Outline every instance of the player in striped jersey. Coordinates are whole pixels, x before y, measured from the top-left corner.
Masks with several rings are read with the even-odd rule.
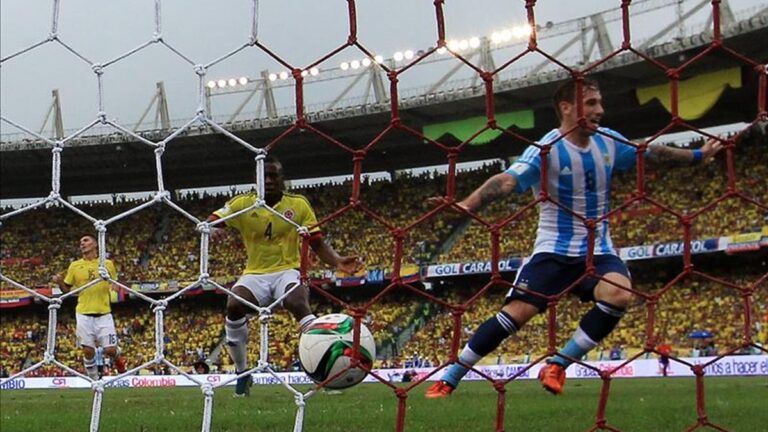
[[[312,312],[309,303],[309,288],[301,284],[299,271],[301,238],[294,226],[265,208],[257,208],[226,220],[225,225],[239,231],[246,249],[248,260],[242,275],[231,289],[235,294],[254,304],[267,306],[286,293],[290,292],[282,301],[282,306],[295,317],[302,332],[309,327],[316,317]],[[282,164],[272,156],[265,158],[264,171],[265,203],[286,218],[310,229],[310,246],[323,262],[351,275],[362,269],[362,263],[357,256],[340,256],[329,244],[324,241],[313,210],[307,199],[300,195],[284,192],[284,178]],[[227,303],[225,330],[228,349],[239,375],[247,369],[247,354],[248,328],[246,315],[250,310],[237,299],[230,297]],[[208,221],[226,217],[252,206],[257,198],[255,192],[235,196],[223,207],[213,212]],[[238,379],[234,396],[247,396],[252,382],[249,375]],[[224,228],[213,228],[210,235],[214,241],[220,239],[224,233]]]
[[[614,170],[629,170],[635,166],[637,150],[618,132],[599,126],[604,113],[598,83],[588,79],[583,81],[583,124],[578,121],[575,81],[569,81],[558,89],[552,99],[561,125],[545,135],[538,144],[549,148],[546,172],[547,189],[551,200],[539,203],[539,221],[533,254],[524,260],[513,285],[528,291],[511,288],[500,311],[481,325],[459,355],[459,361],[449,367],[438,382],[427,390],[426,398],[438,398],[450,395],[469,368],[498,347],[505,338],[515,333],[535,315],[546,310],[547,300],[529,292],[553,297],[576,283],[571,293],[596,304],[582,318],[573,336],[560,351],[541,368],[539,378],[545,389],[555,394],[562,393],[565,380],[565,369],[592,349],[615,328],[632,298],[630,276],[625,264],[615,254],[610,238],[608,219],[599,220],[608,213],[611,177]],[[530,189],[537,198],[541,190],[542,163],[541,148],[530,145],[518,160],[505,171],[492,177],[457,205],[473,212],[512,192],[522,193]],[[688,150],[656,145],[649,146],[644,156],[648,161],[666,161],[694,164],[710,160],[721,148],[720,140],[710,139],[700,149]],[[597,277],[578,280],[586,271],[586,260],[589,246],[588,229],[583,219],[597,221],[594,228],[593,263]],[[430,200],[434,205],[443,199],[436,197]],[[562,207],[573,210],[578,218]]]

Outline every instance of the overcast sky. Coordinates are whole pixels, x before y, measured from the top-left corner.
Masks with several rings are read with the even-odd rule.
[[[51,89],[60,89],[65,129],[76,129],[95,119],[98,111],[96,78],[89,65],[56,43],[48,43],[3,63],[0,69],[0,108],[2,115],[35,130],[40,128],[51,100]],[[197,104],[197,79],[192,67],[164,46],[155,44],[106,68],[104,75],[104,104],[108,116],[125,125],[135,124],[151,100],[157,81],[164,81],[172,119],[188,119],[194,115]],[[155,2],[151,0],[61,0],[57,32],[61,40],[93,63],[104,63],[150,40],[155,28]],[[258,39],[291,65],[305,66],[344,43],[348,33],[346,0],[264,0],[258,2]],[[251,0],[163,0],[161,4],[162,36],[167,43],[196,63],[206,64],[246,42],[251,30]],[[398,50],[417,50],[434,46],[437,36],[433,0],[357,0],[358,40],[372,52],[388,58]],[[457,1],[447,0],[444,8],[447,38],[458,40],[487,35],[525,23],[525,2],[520,0]],[[46,38],[51,29],[53,1],[35,0],[3,0],[0,4],[0,57],[4,58]],[[257,78],[262,70],[278,72],[285,69],[257,48],[251,47],[208,70],[206,80],[245,76]],[[561,0],[543,0],[536,6],[537,22],[542,25],[549,21],[557,23],[620,6],[620,0],[565,1]],[[645,39],[674,18],[673,7],[638,17],[633,23],[633,40]],[[307,104],[320,104],[334,99],[351,79],[306,85]],[[427,85],[458,61],[451,60],[442,65],[443,70],[418,67],[400,79],[403,90]],[[230,114],[243,99],[243,95],[215,97],[213,115]],[[363,54],[352,46],[319,66],[321,71],[338,67],[341,62],[364,58]],[[747,0],[729,0],[735,13],[766,5],[767,1]],[[293,97],[293,89],[277,91],[278,105],[288,109]],[[702,25],[709,15],[708,7],[689,20],[691,26]],[[522,50],[522,45],[500,52],[497,65]],[[617,44],[621,36],[619,22],[608,24],[612,39]],[[541,44],[552,53],[563,40],[555,38]],[[19,132],[16,128],[0,121],[0,134]],[[682,8],[689,9],[701,0],[686,0]],[[245,111],[255,111],[255,99]],[[363,90],[358,90],[347,97],[361,96]],[[670,3],[670,0],[653,0],[657,3]],[[463,76],[472,75],[468,68]]]

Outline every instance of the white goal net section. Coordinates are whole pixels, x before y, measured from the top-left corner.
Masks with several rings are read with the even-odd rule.
[[[114,383],[151,366],[165,366],[195,383],[201,390],[203,401],[202,431],[211,431],[213,400],[217,389],[231,384],[238,378],[258,372],[269,374],[293,395],[297,407],[294,431],[303,430],[305,400],[315,393],[315,389],[302,393],[289,384],[284,376],[276,374],[268,358],[269,322],[273,310],[290,291],[266,307],[253,304],[238,296],[208,276],[210,230],[233,218],[257,208],[264,208],[293,225],[302,236],[308,236],[308,227],[300,226],[267,205],[259,198],[252,206],[212,222],[200,220],[173,202],[170,193],[164,188],[162,161],[164,151],[169,142],[193,126],[201,125],[225,136],[253,152],[256,175],[256,190],[259,197],[264,197],[264,162],[267,152],[242,140],[212,120],[206,110],[205,97],[206,76],[209,68],[248,48],[266,49],[257,41],[258,0],[251,1],[251,31],[248,39],[235,49],[207,63],[196,62],[163,39],[160,0],[154,2],[154,31],[144,43],[116,57],[100,62],[89,59],[58,34],[61,0],[52,0],[53,10],[49,33],[40,41],[0,59],[0,66],[7,66],[9,61],[47,44],[59,44],[76,58],[89,66],[97,81],[98,111],[94,119],[80,129],[62,139],[51,139],[4,115],[0,115],[0,120],[37,139],[50,148],[52,177],[50,194],[46,198],[0,215],[0,229],[7,225],[9,220],[23,213],[53,206],[63,206],[92,223],[97,235],[99,250],[99,276],[84,285],[57,297],[43,295],[0,271],[0,279],[15,288],[26,292],[48,305],[49,314],[46,347],[42,359],[8,378],[0,380],[0,386],[46,365],[53,365],[70,374],[90,382],[93,390],[93,401],[89,431],[99,431],[103,395]],[[112,283],[150,304],[155,316],[154,358],[121,374],[94,380],[57,359],[56,344],[57,314],[64,301],[75,301],[76,294],[102,281]],[[260,325],[259,359],[255,367],[229,379],[211,383],[203,377],[189,374],[164,357],[164,313],[175,300],[203,284],[214,287],[245,304],[257,314]],[[107,254],[106,240],[110,225],[133,214],[155,205],[166,205],[186,218],[200,232],[199,275],[196,281],[164,299],[153,299],[112,278],[105,265]],[[63,198],[60,193],[61,175],[61,154],[75,140],[96,126],[111,128],[116,132],[128,135],[154,151],[157,177],[157,188],[150,200],[105,220],[95,218]],[[159,142],[149,140],[110,118],[104,107],[104,76],[108,75],[112,66],[153,45],[159,45],[188,64],[190,72],[197,76],[198,106],[192,119]]]

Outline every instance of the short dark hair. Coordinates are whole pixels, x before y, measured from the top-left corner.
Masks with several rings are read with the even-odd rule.
[[[266,164],[269,163],[276,164],[280,165],[282,168],[282,164],[281,161],[274,156],[270,155],[267,155],[264,160],[265,165]]]
[[[559,86],[555,92],[552,100],[554,109],[558,119],[562,120],[562,115],[560,111],[559,103],[564,101],[571,103],[575,103],[576,93],[576,80],[570,79]],[[599,90],[599,86],[596,80],[585,78],[582,81],[582,89],[587,89],[589,88]]]
[[[264,159],[264,164],[275,164],[280,166],[281,172],[283,168],[283,165],[281,161],[274,156],[270,155],[266,155]],[[256,172],[254,168],[254,175],[255,173]]]
[[[264,159],[264,164],[275,164],[279,166],[279,171],[282,175],[283,171],[283,164],[276,157],[271,155],[267,155]],[[254,167],[254,178],[256,181],[257,172],[256,167]]]
[[[94,235],[89,233],[84,233],[86,234],[81,235],[80,239],[84,238],[85,237],[89,237],[94,240],[94,241],[98,243],[98,239],[97,236]]]

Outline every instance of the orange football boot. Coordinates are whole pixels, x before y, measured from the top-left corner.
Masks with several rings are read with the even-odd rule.
[[[442,381],[438,381],[428,388],[424,396],[429,399],[438,398],[444,398],[450,396],[453,391],[454,391],[454,387],[446,382]]]
[[[562,394],[566,376],[565,370],[560,364],[554,363],[550,363],[541,368],[538,378],[544,388],[545,389],[555,395]]]

